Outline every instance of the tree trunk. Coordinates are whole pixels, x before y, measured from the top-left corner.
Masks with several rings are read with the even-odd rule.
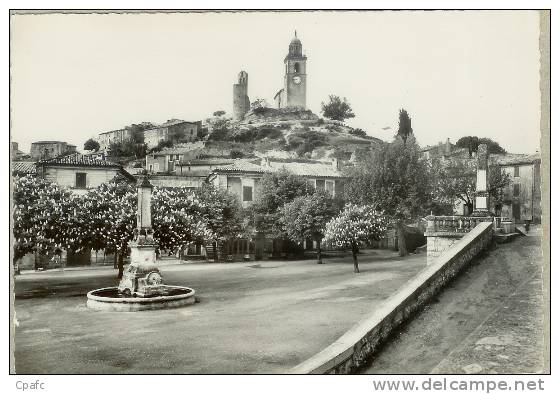
[[[321,239],[317,239],[317,264],[323,264],[322,258],[321,243]]]
[[[404,224],[400,221],[398,222],[397,223],[397,234],[398,238],[399,256],[403,257],[407,255],[408,254],[407,249],[405,233],[404,228]]]
[[[465,204],[467,205],[468,213],[470,216],[473,212],[473,203],[472,201]]]
[[[218,262],[218,242],[217,240],[213,242],[213,256],[214,262]]]
[[[114,254],[114,260],[113,258],[114,268],[117,269],[118,267],[117,256],[117,252],[115,249]]]
[[[358,247],[354,242],[352,245],[352,254],[354,266],[354,273],[359,273],[358,261],[357,259]]]
[[[124,270],[123,255],[123,253],[118,253],[117,251],[118,259],[118,279],[122,279]]]

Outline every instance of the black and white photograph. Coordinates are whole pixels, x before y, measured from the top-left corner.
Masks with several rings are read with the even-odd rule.
[[[341,374],[442,376],[453,375],[533,375],[511,391],[543,390],[539,375],[550,375],[550,10],[9,10],[9,154],[7,239],[10,306],[10,373],[17,376],[82,375],[278,375]],[[38,390],[34,379],[19,380],[17,391]],[[369,391],[392,390],[377,378]],[[427,390],[402,386],[392,391]]]

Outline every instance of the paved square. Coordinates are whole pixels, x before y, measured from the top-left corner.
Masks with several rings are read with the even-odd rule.
[[[398,258],[396,251],[372,250],[359,256],[361,274],[353,274],[351,258],[326,259],[323,265],[316,264],[314,260],[210,264],[205,263],[165,265],[160,268],[167,284],[186,285],[195,288],[200,303],[185,308],[131,313],[100,312],[87,310],[85,295],[90,289],[116,285],[115,270],[109,269],[38,273],[19,276],[16,280],[16,365],[17,373],[282,373],[326,347],[426,265],[426,254]]]

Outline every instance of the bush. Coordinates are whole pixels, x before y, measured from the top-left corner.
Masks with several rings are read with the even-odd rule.
[[[350,129],[349,133],[353,135],[358,136],[364,138],[368,137],[367,136],[367,132],[360,128],[356,128],[358,129]]]
[[[230,153],[230,158],[234,159],[241,158],[245,157],[245,155],[242,151],[236,150],[232,150]]]
[[[256,139],[265,139],[263,138],[277,139],[283,136],[283,134],[281,130],[273,128],[265,128],[258,130],[256,137]]]

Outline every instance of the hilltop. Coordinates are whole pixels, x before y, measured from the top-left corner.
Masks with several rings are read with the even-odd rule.
[[[257,108],[248,112],[240,122],[225,122],[218,128],[211,130],[207,138],[206,147],[221,150],[235,151],[234,155],[241,157],[260,157],[265,156],[281,158],[303,158],[318,159],[334,157],[348,161],[357,150],[367,150],[382,143],[382,140],[367,135],[365,131],[347,126],[340,122],[320,118],[310,110],[288,109]]]

